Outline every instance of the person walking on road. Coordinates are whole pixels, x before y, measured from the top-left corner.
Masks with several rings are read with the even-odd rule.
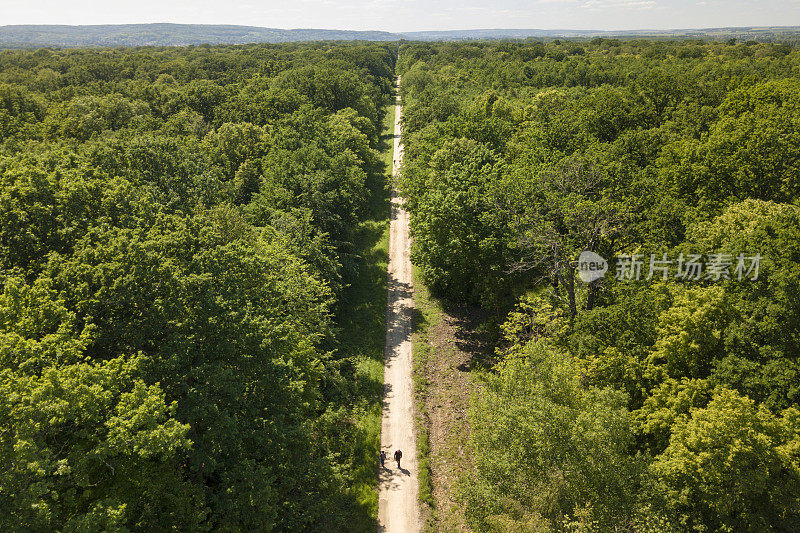
[[[380,459],[380,463],[382,468],[385,467],[385,461],[387,457],[386,451],[382,450],[381,450],[379,455]]]
[[[402,468],[400,466],[400,461],[402,457],[402,451],[398,449],[398,450],[395,451],[394,455],[394,459],[396,460],[398,468],[398,469]]]

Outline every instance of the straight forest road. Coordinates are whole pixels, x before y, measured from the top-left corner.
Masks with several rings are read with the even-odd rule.
[[[386,451],[388,458],[386,466],[379,471],[379,494],[378,531],[384,533],[413,533],[421,530],[418,496],[418,469],[414,423],[414,393],[412,375],[413,364],[412,351],[413,272],[410,260],[409,217],[397,192],[394,188],[391,197],[391,210],[388,273],[387,324],[385,354],[383,407],[381,433],[381,449]],[[393,177],[397,177],[402,159],[401,128],[402,108],[399,93],[400,76],[397,80],[398,94],[396,98],[393,155]],[[399,448],[403,453],[400,470],[393,460],[393,454]]]

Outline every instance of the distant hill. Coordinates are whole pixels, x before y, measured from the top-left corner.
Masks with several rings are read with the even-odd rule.
[[[400,36],[388,32],[314,29],[281,29],[246,26],[155,23],[150,24],[100,25],[71,26],[67,25],[22,25],[0,26],[0,46],[7,47],[55,46],[60,47],[109,46],[165,46],[199,44],[239,44],[259,42],[284,42],[322,40],[367,40],[374,41],[397,40]]]
[[[638,30],[608,30],[534,29],[488,29],[409,32],[402,34],[406,38],[412,40],[451,40],[496,39],[553,38],[583,38],[606,37],[633,38],[647,37],[664,38],[732,38],[762,40],[777,40],[786,39],[797,40],[800,36],[800,25],[775,27],[731,27],[696,29],[681,29],[659,30],[646,29]]]
[[[246,26],[155,23],[150,24],[100,25],[71,26],[67,25],[20,25],[0,26],[0,48],[113,46],[178,46],[194,44],[239,44],[261,42],[284,42],[326,40],[353,40],[390,41],[402,39],[415,40],[469,40],[478,39],[569,38],[615,37],[625,38],[646,37],[675,38],[731,38],[762,40],[800,40],[800,26],[653,30],[609,31],[594,30],[494,29],[431,31],[396,33],[377,31],[330,30],[320,29],[283,29]]]

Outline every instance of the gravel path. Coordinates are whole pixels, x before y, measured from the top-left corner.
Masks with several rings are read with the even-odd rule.
[[[381,449],[387,452],[388,459],[379,474],[379,498],[378,531],[386,533],[413,533],[421,530],[418,492],[416,445],[414,430],[414,394],[412,376],[412,316],[413,304],[412,268],[409,257],[410,243],[407,212],[403,208],[403,200],[393,190],[389,248],[387,322],[384,377],[384,394],[381,439]],[[396,102],[393,161],[393,175],[397,176],[402,158],[401,131],[402,106],[398,95]],[[393,460],[393,454],[399,448],[403,453],[400,470]]]

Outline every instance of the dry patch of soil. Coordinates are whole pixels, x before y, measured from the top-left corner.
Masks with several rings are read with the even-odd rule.
[[[460,486],[473,467],[468,446],[470,434],[467,412],[471,397],[478,385],[470,371],[474,364],[486,353],[487,347],[476,327],[484,317],[479,311],[467,306],[443,309],[438,302],[430,298],[425,288],[418,283],[415,293],[418,308],[422,316],[422,323],[415,346],[416,378],[423,383],[419,397],[422,423],[426,426],[429,439],[429,460],[433,509],[423,509],[428,528],[436,531],[457,532],[470,531],[466,523],[463,503],[459,497]]]

